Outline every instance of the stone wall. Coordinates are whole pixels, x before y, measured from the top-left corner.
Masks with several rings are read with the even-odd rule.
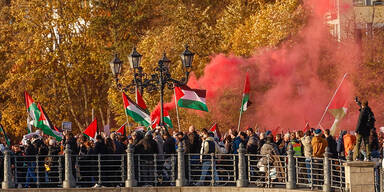
[[[346,184],[346,188],[351,190],[351,192],[375,192],[374,185],[374,168],[375,163],[371,162],[353,161],[354,162],[349,162],[345,164],[345,172]]]

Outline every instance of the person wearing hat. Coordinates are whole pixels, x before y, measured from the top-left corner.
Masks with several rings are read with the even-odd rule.
[[[314,136],[311,142],[312,144],[313,153],[313,157],[317,157],[322,158],[324,157],[325,148],[329,145],[328,144],[325,138],[322,137],[322,133],[321,129],[316,129],[314,133]]]

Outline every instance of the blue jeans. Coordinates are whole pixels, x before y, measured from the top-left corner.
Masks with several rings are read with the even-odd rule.
[[[29,187],[29,182],[32,178],[32,182],[37,182],[37,180],[35,172],[36,162],[30,162],[32,163],[28,163],[27,166],[28,166],[26,176],[26,182],[25,186],[26,188]]]
[[[208,172],[211,168],[212,162],[210,161],[203,161],[202,166],[202,172],[200,178],[200,182],[201,182],[205,181],[205,177],[208,176]],[[219,181],[219,179],[216,168],[215,163],[213,163],[213,167],[214,177],[215,181]]]
[[[305,159],[307,172],[308,182],[311,183],[311,158],[307,158]]]

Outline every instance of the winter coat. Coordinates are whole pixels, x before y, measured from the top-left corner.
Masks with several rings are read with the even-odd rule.
[[[176,147],[175,141],[172,137],[168,137],[164,142],[163,149],[164,154],[175,154],[176,152],[175,145]]]
[[[240,137],[237,137],[233,140],[232,145],[233,154],[237,154],[238,152],[239,146],[241,142],[241,141]]]
[[[260,142],[258,138],[255,136],[250,136],[247,143],[246,148],[246,152],[249,154],[257,154],[259,151]]]
[[[313,137],[311,142],[313,151],[313,157],[317,157],[322,158],[324,157],[325,148],[326,148],[328,144],[325,138],[324,138],[320,136],[317,136]]]
[[[263,156],[260,160],[263,165],[272,164],[273,162],[273,155],[279,155],[279,152],[276,145],[273,144],[275,143],[269,142],[265,142],[263,146],[261,147],[260,152],[261,155],[266,156],[264,158]],[[266,157],[268,154],[269,156],[269,158]]]
[[[305,136],[301,138],[301,141],[303,145],[304,151],[304,156],[309,158],[310,157],[312,156],[313,148],[312,150],[312,145],[311,140],[312,142],[312,137],[310,136]]]
[[[343,136],[348,132],[344,131],[341,131],[341,132],[337,140],[337,151],[339,155],[344,155],[344,151],[345,151],[344,147],[344,143]]]
[[[329,135],[326,139],[327,141],[329,150],[331,154],[330,154],[332,158],[337,158],[338,155],[337,150],[337,145],[336,140],[332,137],[334,136]]]
[[[104,142],[102,141],[97,141],[95,144],[94,150],[95,154],[105,154],[106,152],[106,147]]]
[[[199,153],[200,151],[201,145],[201,141],[202,143],[201,139],[198,134],[194,131],[195,132],[188,133],[188,137],[190,145],[190,148],[189,149],[190,153]]]
[[[155,140],[157,144],[158,154],[162,154],[164,153],[163,149],[164,141],[160,135],[156,135],[154,138],[154,140]]]
[[[360,112],[358,122],[356,128],[356,133],[360,134],[364,136],[368,136],[370,135],[370,131],[371,127],[368,124],[368,123],[370,116],[370,109],[367,107],[363,107],[365,108],[360,109]]]

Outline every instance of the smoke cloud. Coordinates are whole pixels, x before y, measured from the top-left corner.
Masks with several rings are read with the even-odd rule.
[[[316,128],[334,92],[345,73],[349,74],[345,81],[343,90],[349,102],[347,115],[340,124],[341,130],[354,130],[356,124],[358,112],[357,107],[353,102],[355,91],[352,81],[353,77],[358,75],[357,70],[361,61],[359,46],[353,39],[346,39],[339,43],[330,35],[329,28],[325,23],[324,15],[331,7],[326,0],[309,0],[304,3],[307,8],[312,10],[306,26],[295,36],[290,38],[296,43],[282,44],[276,48],[258,49],[251,57],[247,58],[231,55],[218,54],[212,57],[211,61],[205,68],[203,76],[198,79],[192,75],[188,85],[194,88],[207,89],[207,103],[213,120],[221,123],[221,129],[225,129],[237,127],[238,119],[246,73],[249,72],[251,85],[250,100],[253,103],[243,115],[241,123],[243,130],[246,126],[261,127],[261,131],[270,130],[276,133],[298,130],[303,130],[307,121],[311,126]],[[333,116],[328,111],[321,125],[325,128],[330,128],[334,120]],[[342,5],[345,11],[349,10],[349,5]],[[174,107],[174,101],[167,106]]]

